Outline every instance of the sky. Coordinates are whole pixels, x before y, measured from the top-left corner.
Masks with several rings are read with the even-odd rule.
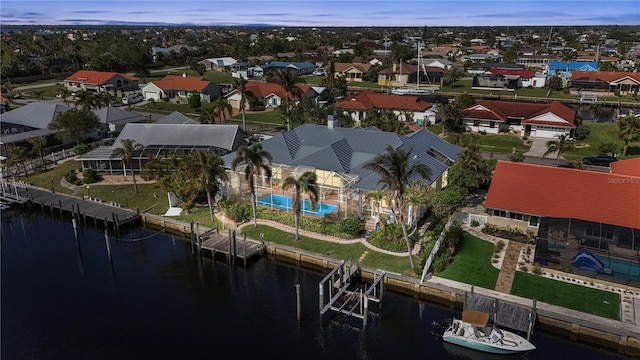
[[[418,26],[465,26],[604,25],[640,25],[640,1],[636,0],[499,0],[495,1],[431,0],[398,1],[367,0],[323,1],[307,0],[201,1],[185,0],[88,0],[58,1],[0,0],[0,27],[5,28],[9,25],[166,25],[221,26],[259,25],[291,27],[372,26],[380,27],[393,26],[409,27]]]

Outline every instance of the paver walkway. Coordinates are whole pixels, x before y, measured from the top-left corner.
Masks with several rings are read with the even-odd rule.
[[[495,290],[503,293],[510,294],[514,276],[517,268],[521,251],[524,245],[521,243],[514,241],[509,241],[507,247],[502,264],[496,285]]]

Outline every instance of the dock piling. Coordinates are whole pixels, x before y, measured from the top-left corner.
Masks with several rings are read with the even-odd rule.
[[[108,229],[105,228],[104,233],[106,245],[108,256],[109,262],[112,262],[112,257],[111,250],[108,233]]]
[[[77,224],[75,217],[73,218],[72,219],[72,223],[74,234],[77,243],[78,239]]]
[[[300,320],[301,309],[300,290],[300,284],[296,284],[295,286],[296,294],[296,309],[298,323]]]

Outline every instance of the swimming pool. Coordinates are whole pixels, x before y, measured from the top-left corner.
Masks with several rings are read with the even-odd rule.
[[[258,200],[256,204],[260,205],[277,208],[283,210],[292,210],[292,198],[287,196],[274,194],[272,195],[268,195]],[[310,209],[310,204],[308,200],[303,200],[302,213],[305,214],[309,214],[322,217],[326,215],[331,213],[337,209],[337,206],[329,204],[321,203],[317,203],[315,211]]]
[[[611,269],[613,277],[634,281],[640,281],[640,264],[637,262],[632,262],[614,258],[610,258],[602,256],[596,256],[603,263],[605,267]]]

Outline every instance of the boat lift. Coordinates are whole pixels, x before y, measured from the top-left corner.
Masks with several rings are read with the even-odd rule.
[[[377,276],[369,287],[364,289],[357,289],[354,279],[359,276],[359,264],[353,264],[351,260],[345,262],[343,259],[319,284],[319,307],[321,316],[328,312],[329,310],[358,318],[363,321],[363,328],[366,328],[369,314],[369,301],[378,303],[380,308],[382,307],[383,287],[384,283],[385,271],[383,271]],[[325,304],[325,293],[328,294],[328,300]]]

